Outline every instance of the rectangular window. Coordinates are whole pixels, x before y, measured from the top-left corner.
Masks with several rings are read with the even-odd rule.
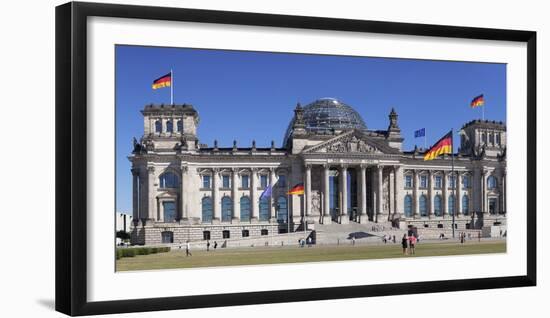
[[[462,183],[463,181],[463,188],[465,189],[469,189],[470,187],[470,177],[468,176],[463,176]]]
[[[437,189],[441,189],[442,187],[442,177],[440,176],[435,176],[434,181],[434,187]]]
[[[285,188],[286,186],[286,176],[284,175],[279,175],[278,178],[278,187],[281,188]]]
[[[230,231],[228,230],[223,230],[222,235],[223,239],[229,239],[230,237]]]
[[[420,176],[420,188],[427,188],[428,186],[428,180],[427,176]]]
[[[241,187],[245,189],[248,189],[249,187],[249,176],[247,175],[243,175],[241,178]]]
[[[260,175],[260,184],[261,188],[266,188],[268,183],[268,176],[266,175]]]
[[[204,175],[202,178],[202,187],[205,188],[211,188],[211,176],[207,175]]]
[[[449,176],[448,178],[449,184],[449,188],[455,188],[456,186],[456,179],[454,175],[453,176]]]
[[[412,188],[413,184],[412,180],[412,176],[410,175],[406,175],[405,178],[405,188]]]
[[[230,180],[230,176],[228,175],[223,175],[222,178],[222,187],[225,188],[229,188],[231,187]]]

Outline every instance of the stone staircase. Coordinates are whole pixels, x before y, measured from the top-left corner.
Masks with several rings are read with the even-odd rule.
[[[401,236],[407,231],[392,227],[391,222],[384,222],[378,223],[370,222],[362,224],[352,222],[348,224],[334,224],[328,225],[316,224],[315,227],[317,244],[351,244],[353,236],[356,244],[369,243],[381,243],[384,235],[396,236],[396,241],[400,241]]]

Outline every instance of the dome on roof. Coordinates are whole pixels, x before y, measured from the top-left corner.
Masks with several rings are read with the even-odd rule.
[[[321,98],[303,107],[303,116],[306,132],[322,134],[335,130],[340,130],[357,129],[366,130],[367,128],[359,113],[350,106],[334,98]],[[289,124],[287,131],[284,138],[283,144],[287,144],[286,143],[291,134],[294,121],[294,118]]]

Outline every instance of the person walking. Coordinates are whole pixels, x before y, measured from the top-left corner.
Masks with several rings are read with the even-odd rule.
[[[415,254],[415,250],[416,238],[414,235],[410,235],[412,236],[409,236],[409,252],[411,255]]]
[[[354,247],[355,243],[355,239],[356,240],[354,235],[353,237],[352,235],[352,244]]]
[[[190,247],[191,249],[190,244],[188,240],[186,243],[186,256],[192,256],[190,249]]]
[[[213,248],[214,246],[214,249],[215,251],[218,245],[217,241],[215,241],[214,244]]]
[[[206,249],[208,253],[210,247],[210,243],[208,239],[207,241],[207,244],[206,245],[207,249]]]
[[[407,255],[408,241],[407,234],[404,234],[402,239],[402,243],[403,255]]]

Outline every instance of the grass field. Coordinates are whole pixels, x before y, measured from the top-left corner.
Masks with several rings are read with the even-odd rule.
[[[418,245],[414,255],[403,255],[400,244],[374,245],[365,245],[315,246],[310,248],[288,247],[263,247],[232,249],[218,249],[216,251],[192,250],[192,256],[186,257],[184,249],[173,249],[170,253],[165,253],[123,258],[116,261],[116,271],[123,271],[186,268],[244,265],[290,263],[353,260],[412,257],[439,256],[473,254],[502,253],[506,252],[506,241],[485,241],[480,243],[476,242],[469,242],[463,245],[456,242],[432,243],[423,243]]]

